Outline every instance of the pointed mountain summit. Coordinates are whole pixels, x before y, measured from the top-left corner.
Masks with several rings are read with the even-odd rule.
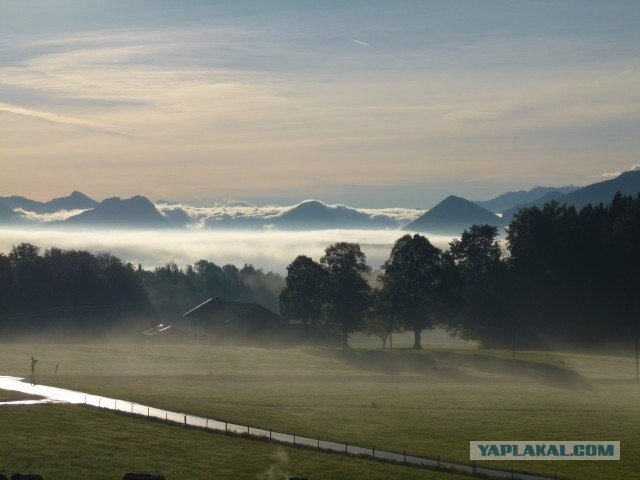
[[[101,202],[92,209],[71,217],[64,221],[65,224],[74,225],[112,225],[135,226],[162,226],[167,224],[166,218],[162,216],[153,203],[146,198],[138,195],[128,199],[122,199],[118,197],[108,198]]]
[[[376,216],[371,216],[358,210],[341,205],[331,206],[316,200],[306,200],[290,209],[266,220],[278,228],[291,229],[308,229],[357,228],[397,228],[397,223],[389,217],[380,215]]]
[[[402,229],[406,230],[428,232],[433,233],[458,235],[474,224],[488,224],[496,226],[502,226],[502,221],[498,216],[474,203],[463,198],[451,195],[411,223]]]
[[[76,210],[93,208],[99,203],[76,190],[66,197],[55,198],[47,202],[42,202],[33,200],[20,196],[0,197],[0,201],[11,208],[19,208],[26,211],[42,214],[53,213],[62,210]]]
[[[12,209],[17,209],[19,208],[28,211],[39,213],[46,213],[41,210],[45,207],[45,203],[29,199],[25,197],[21,196],[11,196],[7,197],[0,197],[0,201],[6,206]]]
[[[49,213],[55,212],[61,210],[67,210],[90,209],[96,207],[99,203],[86,195],[78,191],[73,191],[69,196],[65,197],[54,198],[46,203]]]

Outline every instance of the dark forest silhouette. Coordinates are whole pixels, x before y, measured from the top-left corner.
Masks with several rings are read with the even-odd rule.
[[[140,327],[181,318],[187,306],[195,304],[211,296],[260,303],[277,311],[277,296],[283,285],[282,277],[272,273],[265,273],[251,265],[245,265],[241,268],[231,265],[220,266],[203,259],[182,269],[172,262],[152,270],[126,263],[109,253],[92,254],[86,251],[51,249],[41,252],[39,248],[26,242],[14,247],[8,255],[0,254],[0,332],[10,335],[29,333],[58,333],[62,335],[78,332],[99,334],[106,331],[114,332],[117,327],[124,333],[141,331]]]

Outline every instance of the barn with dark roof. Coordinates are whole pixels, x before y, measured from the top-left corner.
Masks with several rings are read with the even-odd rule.
[[[187,321],[191,335],[200,341],[219,343],[267,342],[277,340],[281,337],[286,328],[280,316],[259,304],[229,301],[217,298],[210,298],[187,312],[183,316]]]

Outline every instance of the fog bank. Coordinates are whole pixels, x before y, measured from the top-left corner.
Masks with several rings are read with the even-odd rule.
[[[367,257],[367,264],[376,269],[388,258],[393,243],[407,232],[383,230],[345,230],[295,231],[227,231],[187,230],[82,230],[12,228],[0,230],[0,253],[9,253],[14,245],[25,242],[47,249],[54,247],[65,249],[87,250],[94,253],[108,251],[125,261],[148,268],[153,268],[173,261],[181,267],[201,259],[206,259],[219,265],[230,264],[241,266],[247,263],[268,271],[286,274],[286,266],[298,255],[305,254],[318,261],[327,246],[339,241],[358,242]],[[427,235],[431,242],[439,248],[446,249],[452,237]]]

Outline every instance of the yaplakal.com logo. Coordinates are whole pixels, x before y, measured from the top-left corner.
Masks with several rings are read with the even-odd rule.
[[[620,460],[620,441],[470,441],[470,460]]]

